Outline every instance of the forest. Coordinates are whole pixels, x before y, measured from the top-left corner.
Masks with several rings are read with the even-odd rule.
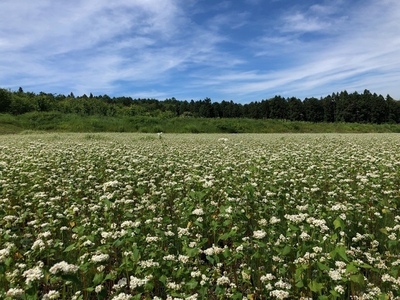
[[[171,117],[218,118],[277,119],[281,120],[332,123],[337,122],[382,124],[387,123],[400,124],[400,101],[393,99],[390,95],[384,96],[373,93],[366,89],[363,93],[343,91],[319,98],[306,98],[302,100],[295,97],[285,98],[277,95],[271,98],[244,104],[228,101],[214,102],[209,98],[198,100],[179,100],[172,98],[163,100],[151,99],[134,99],[130,97],[111,97],[107,95],[86,95],[76,96],[72,93],[65,95],[40,92],[41,93],[26,92],[20,87],[16,92],[8,89],[0,89],[0,113],[19,115],[31,112],[56,112],[64,114],[76,114],[82,116],[146,116],[167,118]]]

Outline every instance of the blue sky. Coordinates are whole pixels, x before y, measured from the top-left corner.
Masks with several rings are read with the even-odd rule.
[[[400,1],[396,0],[234,0],[228,1],[194,0],[74,0],[65,1],[44,0],[0,0],[0,87],[15,90],[21,87],[26,91],[82,95],[91,93],[98,95],[164,98],[174,97],[180,100],[203,99],[209,96],[213,101],[230,100],[243,103],[271,98],[276,95],[287,97],[319,97],[343,90],[361,92],[365,89],[400,100]]]

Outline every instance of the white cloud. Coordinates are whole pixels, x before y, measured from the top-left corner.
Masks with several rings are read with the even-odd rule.
[[[312,32],[317,31],[326,30],[332,26],[329,22],[319,19],[321,18],[311,16],[307,16],[303,13],[297,12],[297,13],[289,15],[284,18],[284,26],[280,29],[284,32]]]
[[[220,2],[218,10],[199,0],[122,0],[116,1],[102,0],[40,1],[18,0],[1,0],[0,8],[0,87],[14,87],[22,86],[25,90],[38,89],[48,92],[84,94],[93,93],[121,94],[121,88],[126,91],[125,95],[172,96],[176,93],[194,98],[203,93],[218,99],[229,98],[235,100],[264,98],[279,92],[297,96],[312,96],[316,93],[329,93],[339,90],[365,87],[371,90],[400,96],[400,90],[393,87],[398,83],[400,64],[400,2],[393,0],[346,2],[342,0],[321,1],[302,10],[298,6],[286,10],[283,14],[254,20],[250,10],[268,7],[263,1],[246,0],[242,11],[229,1]],[[251,32],[243,33],[245,28],[252,28]]]
[[[218,14],[209,19],[206,25],[210,28],[214,30],[227,29],[236,29],[241,27],[247,24],[248,23],[249,13],[245,11],[243,12],[231,11],[233,12],[225,12],[221,14]]]
[[[16,85],[31,86],[30,82],[47,87],[66,86],[78,93],[83,92],[87,93],[91,90],[82,91],[82,87],[98,90],[113,91],[113,81],[123,80],[138,81],[152,80],[156,81],[171,69],[184,66],[197,61],[212,61],[209,56],[214,50],[214,44],[220,42],[218,36],[195,27],[174,0],[138,0],[134,1],[124,0],[116,2],[104,0],[68,1],[61,2],[47,1],[21,1],[5,0],[0,3],[0,31],[2,38],[0,42],[0,65],[15,74],[17,69],[20,82]],[[11,80],[8,74],[0,74],[0,84],[11,84],[16,80]]]
[[[312,32],[322,32],[326,34],[333,34],[343,29],[348,17],[348,8],[352,6],[342,1],[330,1],[325,3],[312,5],[304,10],[298,10],[291,9],[283,16],[279,30],[285,33],[289,32],[302,34]]]
[[[269,35],[259,40],[262,45],[255,47],[255,55],[262,56],[276,54],[276,50],[281,47],[281,52],[288,54],[287,62],[284,58],[280,61],[282,65],[280,71],[257,69],[241,73],[236,72],[216,77],[214,84],[220,88],[221,92],[240,95],[246,97],[279,91],[286,95],[311,96],[315,93],[329,93],[346,89],[368,89],[384,94],[389,92],[400,95],[400,89],[393,88],[399,80],[400,60],[400,25],[398,21],[400,17],[400,3],[393,1],[385,1],[379,4],[371,1],[367,6],[360,7],[348,12],[349,18],[345,20],[341,19],[343,30],[340,35],[326,36],[324,40],[318,39],[303,40],[297,35]],[[292,17],[291,29],[304,33],[313,31],[324,30],[330,26],[328,22],[315,22],[301,14],[297,14]],[[324,8],[314,6],[311,11],[329,11]],[[268,65],[267,57],[264,63]]]

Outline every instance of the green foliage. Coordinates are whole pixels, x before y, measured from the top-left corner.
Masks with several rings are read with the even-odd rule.
[[[9,91],[0,88],[0,113],[7,112],[9,111],[11,103],[11,94]]]
[[[94,96],[90,95],[75,96],[72,92],[68,96],[62,95],[56,95],[42,92],[38,94],[25,91],[21,88],[15,92],[0,89],[0,113],[3,112],[18,115],[36,111],[43,112],[60,112],[64,114],[76,114],[82,116],[135,117],[152,117],[160,119],[168,119],[177,117],[188,118],[193,117],[209,119],[230,118],[287,120],[301,122],[306,121],[316,123],[326,122],[367,123],[379,124],[386,123],[400,123],[400,101],[396,101],[387,94],[386,98],[381,95],[373,94],[367,90],[360,94],[356,92],[350,94],[345,91],[333,94],[320,99],[314,98],[307,98],[302,101],[296,97],[286,98],[277,95],[269,99],[242,104],[231,101],[212,102],[208,97],[203,100],[180,101],[174,98],[166,99],[162,101],[155,99],[133,99],[129,97],[111,97],[107,95]],[[230,125],[221,124],[218,131],[232,133],[248,132],[240,124]],[[191,125],[184,130],[188,132],[210,132]],[[143,128],[142,131],[153,132],[159,128]],[[95,130],[99,130],[99,126],[94,124]]]

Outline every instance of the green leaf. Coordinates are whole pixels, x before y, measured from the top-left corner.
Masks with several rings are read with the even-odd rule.
[[[75,243],[70,245],[62,252],[69,252],[76,249],[76,244]]]
[[[196,287],[198,284],[198,282],[194,280],[192,280],[187,283],[185,284],[191,289],[197,288]]]
[[[331,241],[336,241],[338,239],[338,235],[336,233],[331,236]]]
[[[152,291],[154,288],[154,282],[152,281],[148,281],[145,286],[145,290],[150,291]]]
[[[358,266],[365,269],[372,269],[373,267],[365,263],[361,264]]]
[[[120,247],[123,243],[123,241],[119,239],[118,239],[114,241],[113,246],[117,248]]]
[[[104,281],[109,280],[115,280],[116,277],[114,273],[109,273],[109,275],[108,273],[104,279]]]
[[[320,270],[325,271],[329,271],[330,269],[329,267],[322,263],[318,262],[317,261],[317,265]]]
[[[142,299],[142,293],[140,293],[136,295],[132,298],[135,300],[139,300]]]
[[[193,191],[189,193],[189,195],[190,197],[200,201],[205,197],[207,193],[205,192],[197,191]]]
[[[339,293],[334,290],[331,290],[330,293],[333,297],[334,295],[334,299],[338,298],[340,295]]]
[[[228,219],[223,222],[223,226],[226,227],[230,225],[231,223],[232,225],[232,220],[230,219]]]
[[[243,297],[242,293],[238,292],[236,292],[232,297],[233,300],[238,299],[238,300],[243,299]]]
[[[358,268],[353,264],[355,263],[349,263],[346,267],[346,272],[349,273],[357,273],[359,272]]]
[[[80,235],[82,235],[85,230],[86,229],[82,226],[78,226],[73,228],[72,227],[72,232],[76,233]]]
[[[133,258],[134,261],[138,261],[140,257],[140,253],[138,248],[135,247],[132,252]]]
[[[167,277],[164,275],[162,275],[159,279],[159,281],[163,283],[165,285],[166,285]]]
[[[80,267],[79,267],[82,272],[86,273],[91,266],[91,263],[89,262],[87,262],[82,264],[81,263]]]
[[[336,248],[337,252],[337,255],[338,253],[340,257],[346,261],[350,261],[349,260],[346,254],[346,248],[342,246]]]
[[[360,274],[351,275],[350,277],[350,281],[358,284],[362,286],[364,286],[365,282],[364,280],[364,276],[363,275],[359,273]]]
[[[332,250],[329,254],[329,255],[331,258],[335,258],[336,254],[337,254],[337,250],[336,249]]]
[[[319,292],[324,288],[324,284],[322,283],[320,283],[316,281],[311,281],[308,286],[312,292]]]
[[[344,229],[345,227],[345,225],[343,221],[340,217],[337,217],[334,221],[333,223],[335,227],[335,229],[339,228]]]
[[[203,223],[201,222],[195,221],[194,224],[200,228],[202,229],[203,227]]]
[[[98,284],[102,283],[104,276],[104,274],[102,273],[98,273],[97,275],[96,273],[93,279],[93,284],[96,285],[100,285]]]
[[[229,249],[230,248],[226,248],[222,253],[224,257],[224,258],[228,259],[227,258],[231,257],[231,253]]]
[[[232,236],[232,232],[227,232],[229,233],[226,233],[220,236],[219,239],[220,240],[226,240],[228,239]]]
[[[184,250],[187,256],[192,257],[194,257],[198,255],[199,251],[199,249],[197,248],[184,247]]]
[[[291,251],[291,247],[287,245],[282,249],[281,255],[285,255],[284,256],[290,253]]]
[[[301,267],[297,267],[295,273],[295,278],[296,286],[298,287],[302,287],[304,286],[303,281],[303,274],[306,269],[305,270],[303,266],[299,266]],[[301,282],[301,286],[297,286],[300,284]]]
[[[9,257],[5,259],[4,263],[6,267],[9,267],[13,261],[13,258],[11,257]]]
[[[398,242],[395,240],[389,240],[388,242],[388,246],[391,248],[397,248]]]
[[[379,231],[384,234],[387,235],[388,235],[388,232],[386,228],[380,228]]]
[[[329,253],[330,257],[333,258],[335,258],[337,254],[338,255],[343,259],[346,261],[348,261],[348,258],[346,254],[346,248],[343,246],[339,246],[337,247]]]

